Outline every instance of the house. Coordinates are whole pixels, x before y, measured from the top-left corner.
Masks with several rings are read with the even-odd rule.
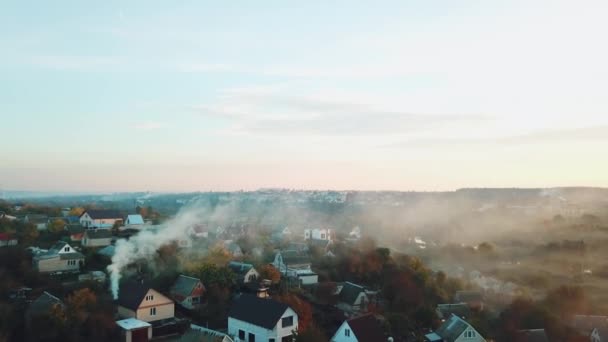
[[[190,230],[190,234],[192,237],[200,239],[201,238],[207,238],[209,237],[209,233],[208,228],[206,225],[197,224],[197,225],[192,226]]]
[[[84,263],[85,258],[84,255],[78,252],[65,242],[57,242],[47,251],[38,250],[33,256],[33,266],[40,272],[46,273],[67,272],[78,272],[80,268]]]
[[[193,324],[190,325],[190,330],[185,333],[178,341],[181,342],[234,342],[234,340],[228,335],[224,333]]]
[[[0,247],[3,247],[14,246],[18,244],[18,240],[17,239],[13,234],[7,233],[0,233]]]
[[[112,241],[112,232],[107,229],[88,229],[84,232],[84,236],[82,240],[82,246],[87,247],[104,247],[110,245]]]
[[[124,222],[124,227],[120,227],[123,229],[141,229],[143,228],[145,224],[144,220],[142,216],[138,214],[129,214],[131,215],[127,215],[127,217]]]
[[[53,332],[44,330],[43,328],[41,332],[32,328],[39,326],[39,322],[48,320],[50,315],[51,315],[55,312],[60,312],[65,310],[65,305],[59,298],[45,291],[45,292],[32,302],[28,307],[25,313],[25,317],[26,333],[31,337],[35,337],[35,340],[46,340],[48,341],[55,340],[56,337]]]
[[[304,232],[304,239],[307,240],[325,240],[329,241],[333,240],[333,233],[331,229],[306,229]]]
[[[16,216],[9,215],[4,212],[0,212],[0,220],[3,220],[14,221],[18,219]]]
[[[116,324],[121,330],[121,341],[130,342],[145,342],[149,341],[152,337],[152,325],[144,321],[132,318],[129,318],[117,321],[116,320]]]
[[[353,241],[357,241],[361,239],[361,235],[362,236],[360,227],[357,226],[352,229],[347,238],[347,240]]]
[[[193,309],[201,303],[202,297],[206,290],[200,279],[183,275],[180,275],[170,290],[170,295],[178,304],[187,309]]]
[[[233,261],[228,264],[228,266],[237,276],[237,280],[240,284],[244,284],[256,281],[259,277],[259,273],[255,269],[252,264],[242,263]]]
[[[599,329],[608,327],[608,316],[592,315],[574,315],[568,325],[580,335],[583,336],[589,337],[594,329]]]
[[[110,245],[97,250],[96,254],[111,260],[115,253],[115,247],[114,245]]]
[[[453,314],[449,319],[444,322],[436,331],[425,335],[425,340],[429,342],[485,342],[486,340],[466,321]]]
[[[238,258],[243,256],[243,253],[240,247],[237,243],[232,240],[225,240],[220,244],[222,244],[224,249],[234,257]]]
[[[595,328],[593,329],[590,335],[590,342],[604,342],[608,341],[608,327],[604,326],[605,327],[601,327]]]
[[[48,217],[47,215],[35,214],[29,214],[24,217],[24,222],[29,224],[33,224],[39,231],[46,230],[47,228]]]
[[[264,299],[248,294],[244,294],[237,298],[233,303],[228,316],[228,334],[233,337],[235,342],[292,342],[292,334],[298,327],[298,316],[294,310],[287,305],[270,299]]]
[[[364,287],[350,282],[337,284],[336,289],[338,296],[338,302],[337,307],[348,315],[347,316],[355,315],[362,312],[366,312],[367,310],[370,299]]]
[[[70,237],[70,240],[74,242],[81,242],[84,236],[84,227],[79,224],[81,223],[76,223],[78,224],[70,224],[66,225],[65,229],[67,230]]]
[[[141,282],[133,281],[128,281],[119,286],[119,294],[117,302],[118,306],[118,315],[122,318],[135,318],[146,322],[150,322],[174,318],[174,303],[172,300],[146,285]]]
[[[272,232],[271,237],[274,241],[283,241],[290,240],[292,236],[292,233],[289,227],[283,227],[277,229]]]
[[[484,300],[483,296],[481,292],[475,291],[457,291],[454,298],[454,303],[465,303],[473,310],[483,311],[484,306]]]
[[[467,319],[467,318],[471,317],[471,311],[467,303],[458,303],[456,304],[438,304],[436,311],[438,318],[443,322],[449,318],[453,314],[463,319]]]
[[[79,216],[65,216],[64,219],[68,225],[73,224],[80,224],[80,220]]]
[[[82,213],[79,219],[82,226],[88,229],[111,229],[117,223],[122,223],[123,219],[121,214],[117,210],[95,209],[89,209]]]
[[[297,278],[302,285],[310,285],[318,283],[318,275],[312,271],[310,256],[307,254],[292,250],[288,250],[284,251],[278,251],[272,264],[276,268],[285,276]]]
[[[549,342],[549,340],[544,329],[530,329],[528,330],[522,330],[518,331],[514,338],[515,338],[514,342]]]
[[[375,317],[371,314],[368,314],[361,316],[344,321],[331,339],[330,342],[380,342],[388,340],[381,325]]]

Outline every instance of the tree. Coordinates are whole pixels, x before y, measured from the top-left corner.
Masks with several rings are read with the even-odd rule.
[[[271,280],[272,284],[277,284],[279,283],[281,279],[281,275],[279,271],[273,266],[269,264],[262,266],[259,271],[260,277],[262,279],[266,279]]]
[[[312,323],[312,308],[310,304],[301,298],[297,295],[293,293],[288,293],[274,297],[276,300],[285,304],[291,307],[298,315],[298,331],[302,333],[306,332]]]
[[[201,280],[206,287],[212,285],[216,285],[222,288],[232,288],[236,283],[236,275],[229,268],[225,267],[219,267],[213,264],[203,264],[200,268],[192,273]]]
[[[309,327],[306,331],[295,331],[293,335],[293,342],[321,342],[328,341],[328,339],[323,332],[318,327],[314,326]]]
[[[49,232],[53,233],[54,234],[58,234],[64,231],[65,229],[66,224],[64,220],[60,219],[56,219],[52,221],[48,228]]]
[[[69,216],[81,216],[83,212],[84,214],[85,209],[81,207],[75,207],[71,209],[69,213]]]

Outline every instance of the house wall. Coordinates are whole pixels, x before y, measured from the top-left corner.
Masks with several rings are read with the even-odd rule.
[[[472,328],[468,328],[454,341],[457,342],[485,342],[486,340],[476,331]],[[465,332],[468,332],[466,331],[471,331],[475,332],[475,337],[471,338],[469,338],[465,337]]]
[[[301,284],[304,285],[310,285],[317,284],[318,282],[318,276],[317,274],[313,274],[311,275],[298,275],[298,277],[301,281]]]
[[[70,271],[78,271],[80,267],[80,263],[85,261],[82,259],[76,260],[76,265],[68,265],[68,260],[61,260],[59,256],[49,259],[34,259],[34,264],[35,268],[37,268],[39,272],[47,272]]]
[[[296,313],[290,308],[288,308],[278,321],[274,328],[270,330],[242,321],[229,317],[228,320],[228,334],[233,338],[235,342],[244,342],[248,341],[248,334],[251,333],[255,334],[256,338],[256,342],[261,341],[266,342],[271,338],[275,338],[275,342],[280,342],[283,337],[292,335],[292,331],[297,330],[298,324],[298,318]],[[281,318],[293,316],[294,323],[291,327],[281,328]],[[239,329],[245,331],[245,339],[243,340],[239,339],[238,333]]]
[[[243,280],[245,284],[253,281],[256,279],[259,279],[259,273],[253,268],[251,268],[245,275]]]
[[[121,218],[105,219],[92,219],[89,215],[89,214],[85,212],[80,218],[80,223],[83,227],[90,228],[108,228],[108,229],[113,227],[115,223],[122,220]]]
[[[146,296],[152,295],[154,299],[152,300],[147,300],[144,298],[137,311],[136,316],[137,319],[148,322],[171,318],[175,317],[174,316],[174,302],[168,298],[156,291],[151,289]],[[150,308],[156,308],[156,315],[150,315]]]
[[[82,241],[82,245],[88,247],[94,247],[107,246],[111,244],[111,242],[112,238],[111,238],[89,239],[88,237],[84,237]]]
[[[345,321],[336,332],[332,338],[331,337],[331,342],[358,342],[358,340],[354,334],[354,333],[346,321]],[[346,336],[345,330],[349,330],[349,336]]]

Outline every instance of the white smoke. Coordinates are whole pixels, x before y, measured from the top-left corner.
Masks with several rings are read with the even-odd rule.
[[[129,265],[137,261],[144,260],[151,260],[155,255],[158,249],[175,241],[186,239],[190,239],[190,230],[193,225],[210,216],[206,206],[193,206],[181,210],[175,217],[163,224],[158,226],[154,226],[154,229],[144,230],[133,236],[129,240],[121,239],[116,242],[115,253],[112,258],[112,264],[107,268],[110,273],[112,294],[117,300],[119,291],[119,285],[123,270]]]

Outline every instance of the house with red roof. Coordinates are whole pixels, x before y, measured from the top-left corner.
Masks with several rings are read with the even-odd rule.
[[[0,233],[0,247],[14,246],[18,244],[18,242],[17,238],[13,235],[9,233]]]

